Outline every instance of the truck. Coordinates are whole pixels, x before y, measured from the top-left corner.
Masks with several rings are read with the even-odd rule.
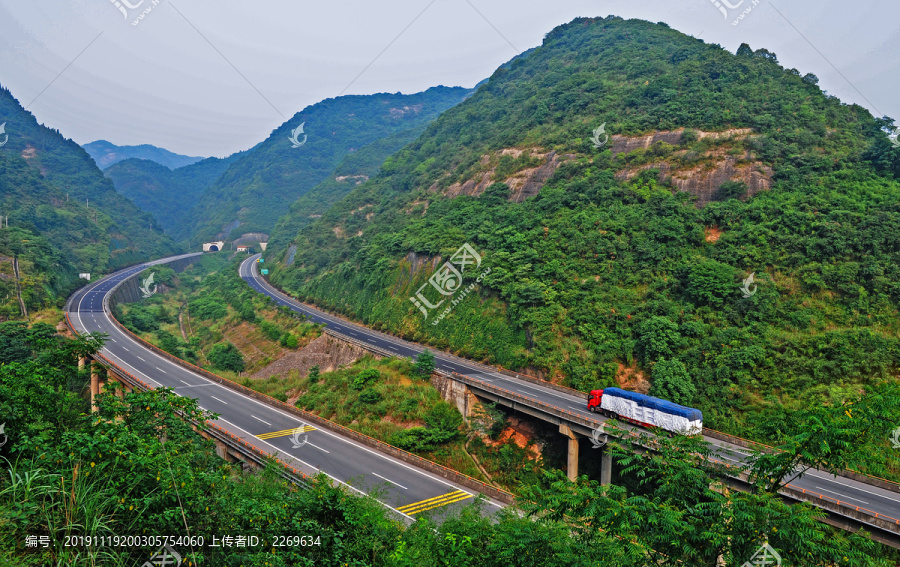
[[[668,431],[685,435],[696,435],[702,433],[702,411],[684,406],[669,401],[613,387],[600,390],[591,390],[586,407],[591,412],[599,412],[609,417],[618,418],[633,424],[645,427],[655,427]]]

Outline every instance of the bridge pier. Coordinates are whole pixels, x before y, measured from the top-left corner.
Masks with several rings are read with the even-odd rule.
[[[601,449],[601,459],[600,482],[601,485],[607,485],[611,484],[611,474],[612,456],[607,446]]]
[[[99,410],[95,400],[96,396],[100,393],[100,378],[99,373],[92,363],[91,367],[90,382],[90,392],[91,412],[95,413]]]
[[[570,481],[575,481],[578,475],[579,443],[577,435],[565,424],[559,424],[559,432],[568,438],[567,475]]]

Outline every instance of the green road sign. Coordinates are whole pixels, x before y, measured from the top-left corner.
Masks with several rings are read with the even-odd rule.
[[[262,269],[261,272],[262,275],[268,275],[268,269]]]

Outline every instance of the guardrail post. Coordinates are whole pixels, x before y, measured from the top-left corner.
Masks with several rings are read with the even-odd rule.
[[[568,448],[567,475],[570,481],[576,481],[578,474],[579,446],[578,437],[566,424],[560,424],[559,428],[560,433],[568,437]]]

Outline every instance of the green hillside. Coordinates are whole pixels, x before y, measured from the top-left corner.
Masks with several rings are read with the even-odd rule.
[[[5,123],[5,134],[0,134],[0,142],[9,138],[0,149],[0,215],[7,216],[9,228],[0,229],[0,317],[17,316],[20,312],[15,286],[14,259],[19,256],[20,276],[23,299],[29,311],[62,303],[68,293],[78,286],[78,272],[97,274],[144,260],[174,253],[177,249],[151,217],[115,191],[88,155],[75,142],[63,138],[58,132],[40,125],[7,90],[0,88],[0,123]]]
[[[193,222],[191,211],[208,188],[226,171],[228,167],[246,152],[241,152],[223,159],[217,158],[209,158],[196,163],[172,170],[165,166],[150,160],[133,158],[120,161],[105,170],[105,175],[111,179],[117,191],[128,198],[144,211],[149,212],[172,238],[177,241],[189,238]]]
[[[773,53],[742,46],[736,55],[658,24],[614,18],[576,20],[551,31],[540,48],[496,72],[471,98],[444,113],[417,140],[387,160],[378,176],[363,184],[288,242],[268,247],[273,280],[301,297],[400,335],[510,368],[524,368],[583,390],[619,383],[701,408],[710,427],[765,438],[756,428],[797,407],[842,401],[872,383],[893,377],[899,365],[898,304],[900,300],[900,193],[898,157],[884,133],[890,122],[821,92],[816,77],[780,67]],[[434,309],[427,320],[409,298],[425,283],[429,302],[440,300],[427,278],[466,241],[483,256],[480,269],[463,274],[466,287],[483,271],[491,270],[442,320]],[[897,468],[878,456],[871,469]]]
[[[327,99],[306,108],[274,131],[267,139],[230,166],[223,176],[209,189],[208,198],[199,203],[192,213],[194,231],[191,243],[218,236],[225,237],[252,232],[270,233],[278,218],[288,211],[290,204],[309,190],[327,178],[344,157],[375,141],[404,131],[423,127],[445,110],[463,100],[472,91],[458,87],[434,87],[424,92],[410,95],[394,94],[356,95]],[[297,139],[304,144],[294,148],[289,140],[292,132],[303,123],[304,129]]]
[[[333,205],[349,194],[358,185],[375,176],[386,159],[417,138],[424,128],[424,123],[421,127],[396,133],[375,141],[346,156],[335,169],[330,176],[304,194],[290,205],[289,213],[280,218],[271,233],[268,243],[275,246],[287,246],[300,229],[310,224],[327,211]]]

